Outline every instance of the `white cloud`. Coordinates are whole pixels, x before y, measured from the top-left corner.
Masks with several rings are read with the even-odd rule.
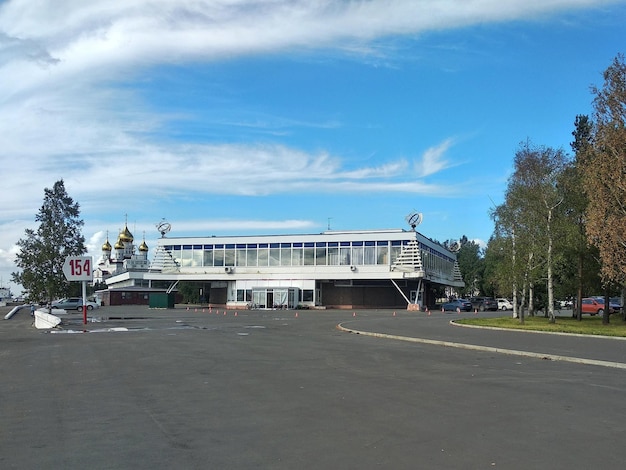
[[[416,161],[415,166],[417,176],[421,178],[430,176],[454,165],[450,161],[445,159],[446,153],[453,144],[453,139],[445,139],[443,142],[436,146],[428,148],[423,154],[420,160]]]

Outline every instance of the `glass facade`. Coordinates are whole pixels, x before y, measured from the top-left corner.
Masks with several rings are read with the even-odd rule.
[[[189,267],[212,267],[233,266],[250,267],[329,266],[352,265],[392,265],[408,242],[404,240],[382,241],[365,241],[277,243],[194,245],[169,245],[163,246],[180,266]],[[433,272],[451,272],[455,260],[432,248],[420,244],[420,250],[425,270]]]

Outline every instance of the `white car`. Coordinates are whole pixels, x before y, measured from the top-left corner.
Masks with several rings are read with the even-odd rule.
[[[507,299],[503,298],[498,298],[497,301],[499,310],[513,310],[513,306],[511,302]]]

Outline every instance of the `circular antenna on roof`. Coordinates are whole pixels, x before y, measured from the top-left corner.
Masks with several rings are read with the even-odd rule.
[[[408,215],[407,215],[405,219],[412,229],[413,230],[422,222],[423,218],[423,217],[422,213],[414,212],[412,212]]]
[[[171,224],[164,219],[163,219],[158,223],[156,225],[157,229],[160,233],[162,238],[164,238],[167,233],[171,230]]]
[[[449,250],[456,253],[457,252],[461,249],[461,245],[459,241],[452,241],[449,246]]]

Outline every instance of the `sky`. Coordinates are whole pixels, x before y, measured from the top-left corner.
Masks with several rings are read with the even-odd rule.
[[[437,241],[466,237],[486,245],[494,229],[489,211],[502,202],[516,151],[522,141],[565,150],[570,155],[575,115],[593,113],[591,86],[602,86],[602,74],[618,53],[626,53],[626,1],[594,0],[266,0],[0,0],[0,152],[2,175],[0,215],[0,285],[19,295],[22,289],[11,281],[18,241],[35,222],[46,189],[63,179],[68,195],[79,203],[89,254],[97,260],[107,236],[113,245],[126,223],[138,243],[145,239],[152,252],[160,235],[155,226],[164,219],[171,224],[170,237],[315,233],[330,230],[410,228],[404,218],[413,211],[424,214],[417,231]]]

